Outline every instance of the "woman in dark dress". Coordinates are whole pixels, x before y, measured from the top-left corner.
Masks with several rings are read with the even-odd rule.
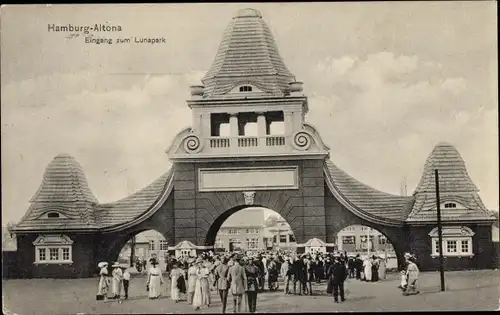
[[[375,255],[373,255],[372,258],[372,277],[371,281],[373,282],[377,282],[379,280],[378,271],[379,263]]]

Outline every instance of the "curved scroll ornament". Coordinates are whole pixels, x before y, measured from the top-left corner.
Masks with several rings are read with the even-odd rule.
[[[185,137],[183,141],[183,145],[184,149],[187,153],[192,154],[200,152],[202,148],[202,145],[198,136],[197,136],[193,134],[186,137]]]
[[[307,150],[310,146],[312,142],[312,141],[311,137],[309,133],[302,131],[296,132],[293,138],[293,145],[295,149],[300,150]]]

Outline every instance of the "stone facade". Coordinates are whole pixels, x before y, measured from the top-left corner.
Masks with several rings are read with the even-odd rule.
[[[196,187],[197,183],[196,176],[198,168],[217,167],[246,167],[299,166],[299,177],[302,181],[302,186],[296,190],[260,190],[256,192],[253,206],[258,206],[272,209],[281,215],[290,225],[298,242],[304,242],[313,237],[325,238],[325,232],[324,219],[325,215],[323,190],[313,184],[323,181],[323,166],[321,160],[298,161],[293,160],[289,161],[249,162],[203,164],[205,163],[184,163],[175,165],[176,175],[174,180],[175,218],[175,234],[176,240],[188,240],[198,245],[214,246],[217,232],[222,224],[229,216],[246,207],[243,192],[239,191],[229,192],[199,192]]]

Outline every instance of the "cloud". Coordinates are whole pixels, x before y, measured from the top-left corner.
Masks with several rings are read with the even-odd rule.
[[[27,202],[37,190],[46,166],[55,155],[64,152],[73,155],[82,165],[92,190],[101,202],[119,199],[145,186],[168,170],[170,164],[164,151],[179,130],[191,124],[191,115],[186,103],[192,73],[185,75],[142,76],[111,78],[105,75],[88,72],[70,74],[56,74],[18,82],[11,82],[2,89],[2,159],[3,165],[2,180],[4,184],[2,198],[4,212],[12,216],[19,216],[8,211],[24,211],[28,206]]]
[[[441,141],[448,141],[454,144],[463,155],[474,182],[483,184],[481,195],[486,204],[492,207],[499,202],[491,187],[498,188],[498,177],[483,171],[485,165],[497,166],[493,149],[497,147],[498,132],[496,122],[497,109],[489,107],[488,96],[478,95],[463,77],[446,76],[439,63],[431,60],[421,60],[416,56],[399,56],[386,52],[370,54],[363,59],[345,55],[336,59],[328,58],[318,64],[315,75],[323,78],[331,84],[329,89],[322,89],[309,99],[311,111],[305,119],[317,126],[324,140],[332,149],[332,160],[356,178],[381,190],[399,194],[399,184],[403,176],[407,176],[410,193],[418,182],[425,160],[435,145]],[[482,143],[483,148],[489,148],[484,155],[474,153],[478,143]],[[382,175],[379,170],[386,170]]]
[[[465,78],[447,78],[442,82],[441,86],[443,90],[449,91],[455,95],[457,95],[465,91],[467,87]]]

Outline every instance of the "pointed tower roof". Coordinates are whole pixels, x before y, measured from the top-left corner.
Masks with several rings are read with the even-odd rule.
[[[67,154],[60,154],[55,157],[48,165],[43,176],[42,184],[37,192],[30,201],[32,203],[57,202],[71,202],[82,201],[90,203],[97,203],[97,200],[89,188],[85,175],[81,166],[74,158]]]
[[[453,203],[454,206],[448,208],[441,206],[443,221],[453,222],[470,221],[489,221],[494,220],[492,214],[484,205],[478,194],[478,189],[469,176],[466,168],[465,163],[457,149],[451,144],[445,142],[441,142],[434,148],[426,161],[421,179],[413,194],[415,197],[415,202],[406,222],[424,222],[437,220],[437,210],[435,192],[435,170],[437,169],[439,173],[439,186],[441,203]]]
[[[417,187],[414,192],[414,195],[418,193],[435,193],[435,170],[437,169],[439,173],[439,187],[441,192],[477,192],[479,191],[468,175],[464,161],[460,154],[454,146],[446,142],[442,142],[435,146],[433,150],[427,159],[421,179]]]
[[[281,96],[286,93],[289,83],[295,81],[293,74],[287,69],[279,52],[270,30],[259,11],[247,8],[239,11],[226,29],[214,61],[210,69],[202,80],[205,86],[204,98],[213,98],[228,92],[237,85],[244,83],[253,84],[258,88],[272,95]]]
[[[92,193],[89,187],[85,176],[81,166],[74,158],[67,154],[60,154],[53,159],[48,165],[43,176],[42,182],[36,194],[30,199],[31,204],[27,212],[16,227],[17,230],[45,230],[49,228],[54,229],[71,229],[96,228],[98,219],[95,212],[98,201]],[[58,213],[58,217],[53,218],[45,215],[50,212],[54,212]]]

